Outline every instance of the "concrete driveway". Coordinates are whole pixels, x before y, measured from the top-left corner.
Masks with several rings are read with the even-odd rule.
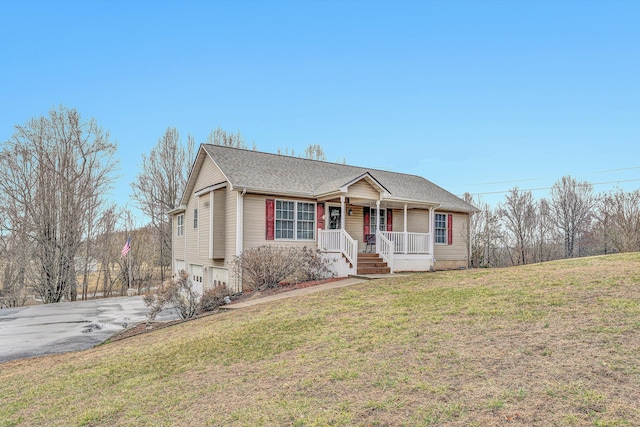
[[[0,362],[29,357],[87,349],[103,342],[115,333],[121,331],[126,326],[146,321],[147,309],[140,296],[135,296],[60,303],[8,309],[0,309]],[[178,318],[177,313],[173,309],[164,311],[157,316],[158,321],[172,320]]]

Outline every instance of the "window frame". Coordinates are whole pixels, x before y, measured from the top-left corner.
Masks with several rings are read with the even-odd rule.
[[[196,229],[198,228],[198,224],[199,218],[198,219],[199,210],[198,208],[194,208],[193,213],[193,228]]]
[[[177,215],[176,224],[176,233],[177,237],[181,237],[184,236],[184,213],[182,214]]]
[[[317,213],[317,202],[286,199],[274,199],[274,240],[287,241],[316,241]],[[293,204],[293,210],[287,209],[282,209],[282,204]],[[291,224],[293,228],[282,228],[283,223]],[[301,205],[307,205],[311,209],[305,210],[300,210]],[[303,214],[312,215],[314,219],[302,218]],[[302,233],[311,234],[311,237],[299,237]],[[282,217],[284,212],[291,213],[286,217]],[[291,236],[282,237],[284,232]],[[311,224],[311,229],[307,229],[309,224]],[[303,223],[308,225],[302,228]]]
[[[434,243],[440,245],[448,245],[448,228],[447,224],[448,224],[447,214],[435,213],[434,222]],[[442,217],[441,223],[445,226],[443,227],[438,227],[439,221],[438,217]],[[438,232],[440,230],[442,231],[442,235],[440,236]],[[440,237],[442,237],[442,241],[438,241],[439,236]]]
[[[380,224],[376,225],[377,212],[377,208],[370,208],[369,213],[370,217],[369,224],[369,228],[370,234],[375,235],[377,231],[376,227],[382,226],[380,227],[381,231],[386,231],[387,225],[387,208],[380,208]]]

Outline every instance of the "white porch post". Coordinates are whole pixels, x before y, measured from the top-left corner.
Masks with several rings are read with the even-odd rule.
[[[376,224],[375,228],[376,232],[376,236],[381,230],[380,229],[380,220],[379,222],[380,216],[380,200],[376,200]],[[380,245],[376,244],[376,253],[380,253],[379,251]],[[376,240],[377,242],[377,237]]]
[[[407,254],[408,248],[408,231],[407,216],[408,218],[407,211],[408,206],[406,202],[404,205],[404,240],[403,238],[404,244],[404,254]]]
[[[342,233],[344,233],[345,227],[345,197],[344,195],[340,197],[341,205],[341,216],[340,214],[341,223],[340,228],[341,226]],[[340,251],[344,253],[345,249],[344,245],[345,243],[343,238],[340,238]]]
[[[345,196],[340,196],[341,206],[341,229],[345,230]]]
[[[433,255],[434,250],[435,234],[435,219],[434,208],[430,206],[429,211],[429,236],[430,234],[429,243],[429,250],[432,255]]]

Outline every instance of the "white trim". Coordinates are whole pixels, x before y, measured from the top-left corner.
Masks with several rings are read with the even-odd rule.
[[[374,187],[379,187],[376,189],[380,194],[382,198],[382,194],[390,195],[390,192],[377,180],[368,172],[365,173],[349,181],[343,185],[339,188],[340,192],[344,193],[348,193],[348,187],[364,179],[368,183]]]
[[[212,259],[214,258],[214,193],[212,190],[209,194],[209,246],[209,258]]]
[[[318,221],[317,214],[317,202],[315,201],[294,199],[282,198],[274,198],[274,225],[273,227],[274,233],[273,237],[275,241],[289,241],[312,242],[317,241],[317,230],[316,230]],[[293,238],[287,238],[277,237],[277,231],[276,224],[278,220],[276,214],[278,201],[285,202],[290,202],[294,203],[294,217],[292,221],[294,225],[293,234]],[[298,220],[297,216],[298,210],[298,203],[313,204],[313,213],[314,217],[313,228],[313,239],[302,239],[297,237],[298,227]],[[326,228],[326,221],[325,226]]]
[[[344,195],[340,197],[341,218],[341,229],[345,229],[346,220],[345,215],[345,197]]]
[[[221,182],[223,183],[214,184],[203,188],[195,192],[194,193],[195,196],[199,196],[204,195],[210,192],[212,192],[221,188],[223,188],[227,186],[227,182]]]
[[[449,244],[448,241],[448,219],[447,214],[443,213],[435,213],[434,215],[434,241],[435,245],[441,245],[445,246]],[[440,215],[444,216],[444,221],[445,225],[444,230],[444,242],[437,242],[437,236],[435,232],[438,228],[436,228],[435,226],[436,222],[436,218],[439,214]]]
[[[176,215],[176,237],[184,237],[185,233],[184,225],[185,217],[185,213],[180,214]],[[182,218],[182,224],[180,224],[180,218]],[[180,230],[182,230],[182,233],[180,233]]]
[[[332,207],[336,207],[340,208],[340,204],[333,202],[325,202],[325,230],[331,230],[333,229],[329,228],[330,221],[330,208]]]
[[[240,256],[242,252],[243,248],[243,228],[244,224],[243,217],[243,205],[244,197],[246,190],[241,191],[243,192],[236,192],[236,249],[236,256]]]

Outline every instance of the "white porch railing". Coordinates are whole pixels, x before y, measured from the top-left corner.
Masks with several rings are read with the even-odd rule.
[[[387,264],[392,274],[394,271],[393,261],[394,261],[395,246],[394,242],[389,239],[385,236],[383,232],[378,231],[376,234],[376,250],[378,254]]]
[[[344,229],[332,230],[326,230],[318,229],[318,247],[320,251],[327,252],[339,252],[352,264],[354,271],[357,271],[357,264],[358,244]]]
[[[379,232],[387,239],[394,243],[395,250],[394,253],[401,254],[432,254],[432,245],[429,233],[394,232],[383,231]]]

